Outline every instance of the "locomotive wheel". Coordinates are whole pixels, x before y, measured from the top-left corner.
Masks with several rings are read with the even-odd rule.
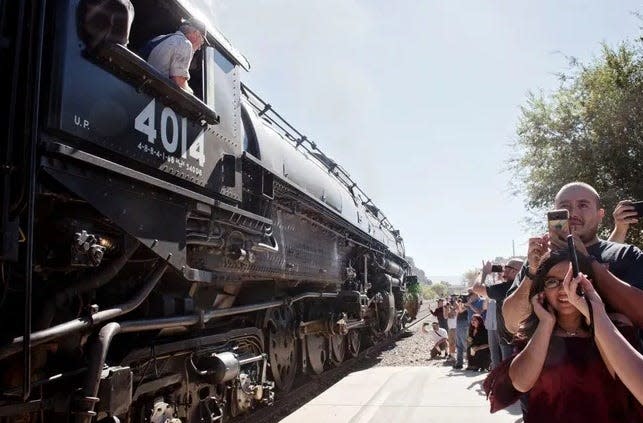
[[[267,343],[268,347],[270,368],[276,387],[281,391],[286,392],[290,390],[294,382],[297,370],[297,345],[292,328],[293,322],[293,314],[291,309],[277,308],[269,311],[266,322],[267,332]]]
[[[360,332],[356,330],[349,330],[347,337],[347,346],[348,352],[352,357],[356,357],[359,353],[361,345],[361,341]]]
[[[328,341],[324,335],[308,335],[305,340],[308,354],[308,361],[312,370],[316,374],[321,374],[324,370],[324,365],[328,357]]]
[[[346,335],[337,334],[329,336],[330,350],[331,354],[330,355],[331,362],[336,366],[340,364],[344,361],[346,351],[347,343],[347,339]]]

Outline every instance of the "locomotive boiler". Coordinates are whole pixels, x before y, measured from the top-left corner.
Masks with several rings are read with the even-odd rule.
[[[404,295],[409,268],[400,234],[347,172],[240,81],[250,64],[209,21],[206,0],[0,0],[1,98],[2,241],[0,251],[0,422],[222,422],[268,404],[292,388],[301,374],[318,374],[358,354],[365,344],[397,332],[404,321]],[[147,39],[174,31],[183,18],[198,18],[207,24],[209,45],[194,55],[190,82],[195,94],[185,93],[138,56]]]

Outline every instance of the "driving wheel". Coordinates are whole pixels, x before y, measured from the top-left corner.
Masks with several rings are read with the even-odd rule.
[[[324,370],[324,365],[328,357],[328,341],[324,335],[306,335],[306,346],[308,354],[308,361],[312,371],[316,374],[321,374]]]
[[[332,363],[336,366],[340,364],[344,361],[346,351],[347,343],[347,339],[346,335],[334,334],[329,337],[330,347],[330,358]]]
[[[277,389],[284,391],[290,390],[294,382],[297,370],[297,363],[298,359],[297,350],[297,344],[293,329],[294,319],[294,315],[291,309],[283,307],[279,308],[271,309],[268,313],[266,321],[268,353],[271,373]]]
[[[361,345],[360,331],[352,329],[348,332],[347,337],[347,346],[348,352],[352,357],[356,357],[359,353]]]

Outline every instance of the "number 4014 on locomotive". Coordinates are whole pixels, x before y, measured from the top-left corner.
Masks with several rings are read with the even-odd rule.
[[[0,0],[1,131],[2,227],[0,255],[0,422],[221,422],[273,402],[274,398],[290,390],[302,374],[318,374],[358,354],[365,343],[391,335],[405,322],[404,297],[409,271],[401,236],[343,168],[334,162],[240,81],[249,64],[210,23],[206,0]],[[209,44],[194,54],[190,82],[194,95],[183,91],[140,58],[141,48],[154,36],[173,32],[186,17],[205,21]]]

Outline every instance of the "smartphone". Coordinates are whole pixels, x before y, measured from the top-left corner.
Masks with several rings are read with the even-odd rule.
[[[579,270],[578,258],[574,240],[572,235],[567,235],[567,242],[570,254],[570,258],[572,266],[572,274],[574,278],[578,276]],[[584,293],[580,285],[577,288],[576,293],[581,296],[585,294]]]
[[[561,209],[557,210],[554,210],[547,212],[548,227],[548,231],[551,238],[557,237],[563,240],[570,234],[569,221],[569,211],[565,209]]]
[[[572,235],[568,235],[567,238],[567,242],[570,254],[570,261],[571,259],[573,277],[577,277],[579,272],[579,270],[578,259],[574,240]]]
[[[632,201],[631,205],[634,207],[639,217],[643,217],[643,201]]]
[[[503,266],[499,264],[493,264],[491,268],[491,272],[495,273],[499,273],[503,272]]]

